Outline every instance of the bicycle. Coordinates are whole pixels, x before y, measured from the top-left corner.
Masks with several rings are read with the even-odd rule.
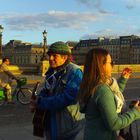
[[[13,91],[12,94],[13,99],[15,99],[21,103],[21,104],[26,105],[30,103],[30,99],[32,95],[32,91],[28,88],[26,87],[22,87],[25,86],[27,83],[27,78],[23,77],[21,79],[20,77],[18,81],[17,79],[17,83],[16,86]],[[0,91],[0,106],[1,106],[6,103],[7,96],[4,90],[4,89],[1,88]]]

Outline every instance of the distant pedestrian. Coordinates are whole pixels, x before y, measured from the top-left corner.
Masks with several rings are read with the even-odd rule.
[[[140,119],[140,106],[138,105],[140,101],[137,101],[132,108],[128,111],[122,114],[121,113],[124,103],[124,98],[122,94],[122,93],[124,89],[128,78],[129,78],[131,71],[126,72],[128,71],[127,70],[123,71],[122,75],[119,79],[118,82],[111,76],[113,65],[113,61],[108,51],[104,49],[100,48],[94,48],[87,53],[84,68],[84,73],[79,92],[79,99],[81,111],[85,113],[86,122],[85,127],[84,136],[84,140],[117,140],[117,137],[119,137],[119,130],[128,126],[133,122],[138,119]]]
[[[70,57],[71,51],[67,45],[65,43],[61,42],[55,42],[50,46],[48,51],[50,67],[46,73],[46,75],[45,84],[37,100],[32,99],[30,107],[31,111],[40,110],[44,111],[45,113],[43,121],[44,122],[45,130],[46,140],[82,140],[82,138],[76,138],[80,135],[79,134],[82,129],[83,125],[82,126],[83,120],[83,116],[79,111],[79,107],[77,103],[77,96],[82,77],[82,72],[79,66],[71,62],[70,61]],[[38,126],[43,122],[39,123],[38,122],[38,117],[37,120],[37,125],[34,127],[38,127],[40,131],[40,129]],[[35,115],[33,121],[35,124]]]

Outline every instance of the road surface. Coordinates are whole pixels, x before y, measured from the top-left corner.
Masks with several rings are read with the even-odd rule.
[[[30,113],[28,105],[21,105],[21,104],[17,102],[16,104],[12,105],[5,105],[1,107],[0,108],[0,140],[11,140],[13,139],[8,139],[8,135],[10,135],[10,130],[11,132],[12,128],[18,130],[18,128],[28,128],[27,131],[29,128],[30,138],[28,139],[26,138],[25,140],[38,140],[38,139],[30,136],[32,132],[32,120],[33,114]],[[124,92],[124,95],[127,100],[138,99],[140,99],[140,79],[130,79],[128,82],[128,83]],[[18,133],[15,132],[15,138],[12,140],[18,140]],[[20,140],[24,140],[24,137],[23,138]],[[31,84],[30,87],[33,87]],[[2,134],[3,136],[3,137],[1,136]],[[4,133],[3,131],[4,129]],[[12,131],[11,133],[13,133]],[[140,127],[140,124],[139,125]],[[28,127],[29,126],[31,127]],[[7,138],[4,138],[5,137]]]

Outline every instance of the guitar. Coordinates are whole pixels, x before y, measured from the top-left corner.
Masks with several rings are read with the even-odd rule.
[[[35,110],[32,122],[33,124],[33,135],[36,136],[40,137],[44,137],[44,125],[45,115],[45,111],[40,110],[36,108],[36,110]],[[36,100],[36,99],[37,93],[36,95],[37,89],[40,83],[38,82],[37,82],[34,88],[32,93],[32,97],[30,97],[34,100]]]
[[[36,108],[33,118],[33,122],[32,120],[33,124],[33,135],[36,136],[40,137],[44,137],[44,125],[45,123],[46,125],[45,120],[48,120],[47,117],[49,118],[49,114],[50,116],[49,112],[40,110],[37,108]],[[33,91],[32,95],[32,99],[35,100],[36,98],[36,93],[38,85],[38,83],[37,83]],[[46,82],[51,78],[57,73],[57,71],[55,72],[50,76],[46,79]],[[50,89],[47,94],[49,95],[47,96],[51,96],[52,95],[52,91]],[[46,127],[49,125],[48,123]],[[64,71],[59,71],[62,72]],[[64,74],[66,73],[61,73]]]

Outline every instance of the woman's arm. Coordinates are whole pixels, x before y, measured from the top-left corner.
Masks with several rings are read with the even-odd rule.
[[[107,128],[112,131],[117,130],[119,130],[125,127],[126,127],[134,121],[139,118],[140,118],[140,113],[135,107],[131,109],[127,112],[121,115],[118,115],[116,112],[116,106],[113,93],[112,92],[108,86],[107,85],[104,85],[100,86],[96,92],[98,93],[95,93],[99,95],[96,102],[100,111],[101,115],[101,116],[106,127]]]

